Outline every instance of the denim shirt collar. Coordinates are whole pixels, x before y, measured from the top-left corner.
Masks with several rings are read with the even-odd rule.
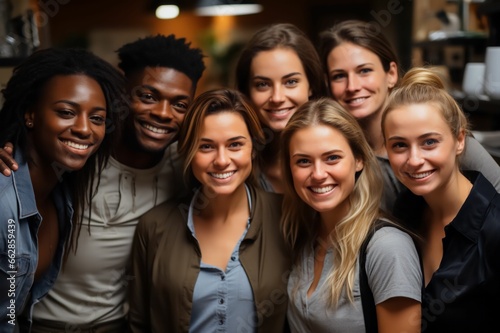
[[[19,210],[20,218],[22,219],[38,214],[38,212],[30,175],[28,166],[23,154],[18,149],[14,155],[14,159],[18,162],[19,167],[17,171],[12,173],[13,180],[20,211]]]

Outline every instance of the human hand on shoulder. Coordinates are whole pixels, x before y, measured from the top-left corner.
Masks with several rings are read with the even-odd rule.
[[[7,142],[3,148],[0,148],[0,170],[3,175],[7,177],[10,176],[12,171],[16,171],[18,169],[18,165],[17,163],[12,156],[13,156],[13,144],[9,142]]]

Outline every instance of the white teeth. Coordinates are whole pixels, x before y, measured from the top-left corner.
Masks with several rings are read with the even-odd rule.
[[[432,171],[428,171],[430,172],[419,173],[413,174],[409,173],[409,175],[411,178],[420,179],[424,178],[432,174]]]
[[[230,177],[231,176],[235,173],[233,170],[232,172],[220,173],[210,173],[211,176],[215,178],[221,179],[225,179]]]
[[[164,134],[168,133],[168,130],[155,127],[152,126],[148,124],[143,124],[143,127],[153,132],[161,134]]]
[[[324,193],[331,191],[334,187],[333,185],[327,185],[329,186],[321,187],[310,187],[310,188],[313,192],[321,194]]]
[[[366,100],[366,97],[359,97],[361,98],[357,98],[349,101],[350,104],[353,104],[360,103]]]
[[[63,141],[63,143],[71,147],[76,149],[83,150],[87,149],[89,146],[90,145],[79,144],[69,141]]]
[[[272,114],[276,114],[278,115],[286,113],[290,111],[290,109],[282,109],[278,110],[271,110],[268,112],[274,113]]]

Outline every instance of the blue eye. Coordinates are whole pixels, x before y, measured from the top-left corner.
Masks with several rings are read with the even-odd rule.
[[[424,145],[427,146],[431,146],[436,144],[437,142],[438,144],[438,140],[434,139],[428,139],[424,141]]]
[[[301,159],[296,160],[296,164],[299,165],[304,165],[309,164],[309,160],[305,158],[301,158]]]
[[[331,155],[327,157],[327,161],[335,161],[340,160],[340,156],[338,155]]]

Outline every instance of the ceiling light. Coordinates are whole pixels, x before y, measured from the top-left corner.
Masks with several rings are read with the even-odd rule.
[[[156,17],[160,19],[169,19],[176,18],[179,14],[180,11],[178,6],[175,4],[169,1],[164,1],[156,8],[155,13]]]
[[[259,13],[263,9],[261,5],[253,1],[246,1],[224,0],[199,0],[197,7],[195,11],[197,15],[202,16],[228,16],[245,15]]]

